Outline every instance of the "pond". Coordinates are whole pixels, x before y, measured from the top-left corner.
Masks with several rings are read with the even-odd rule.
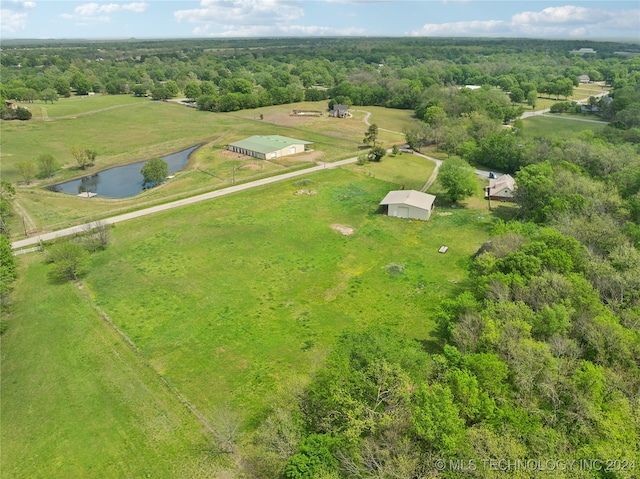
[[[74,180],[47,187],[48,190],[76,195],[84,193],[111,198],[124,198],[136,195],[145,189],[141,169],[147,160],[108,169]],[[201,145],[198,145],[160,158],[168,163],[169,176],[185,168],[188,162],[189,155]]]

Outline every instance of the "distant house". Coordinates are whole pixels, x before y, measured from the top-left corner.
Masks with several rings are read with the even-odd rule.
[[[305,146],[313,143],[306,141],[277,135],[261,136],[256,135],[237,142],[231,143],[227,146],[229,150],[240,154],[246,155],[265,160],[301,153],[305,151]]]
[[[598,53],[592,48],[581,48],[577,50],[571,50],[571,53],[576,54],[593,54]]]
[[[436,197],[433,195],[424,193],[414,190],[398,190],[394,191],[390,191],[380,203],[381,206],[387,206],[387,212],[388,216],[425,220],[429,219],[433,210]]]
[[[508,174],[504,174],[494,179],[489,179],[489,186],[484,195],[492,200],[514,202],[515,183],[515,179]]]
[[[581,105],[580,108],[580,112],[583,113],[597,113],[601,111],[600,107],[596,105]]]
[[[331,110],[329,111],[329,115],[332,117],[340,118],[344,118],[349,116],[349,107],[348,105],[340,104],[334,104]]]
[[[580,75],[578,78],[579,82],[582,83],[590,83],[590,77],[587,75]]]

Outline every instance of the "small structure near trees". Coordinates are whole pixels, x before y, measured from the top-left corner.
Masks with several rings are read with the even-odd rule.
[[[485,191],[485,196],[492,200],[514,202],[515,184],[515,179],[508,174],[504,174],[494,179],[490,179],[488,188]]]
[[[433,210],[436,197],[430,194],[424,193],[414,190],[397,190],[390,191],[380,203],[381,206],[386,206],[388,216],[403,218],[417,219],[425,221],[429,219]]]

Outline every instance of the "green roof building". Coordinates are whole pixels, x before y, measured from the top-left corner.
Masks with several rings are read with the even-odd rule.
[[[291,155],[305,151],[305,145],[311,144],[311,142],[277,135],[266,135],[264,136],[256,135],[237,142],[231,143],[227,146],[229,150],[240,154],[246,155],[265,160]]]

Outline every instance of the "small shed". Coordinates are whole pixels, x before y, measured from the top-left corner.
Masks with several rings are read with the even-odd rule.
[[[407,218],[423,220],[428,220],[433,210],[436,197],[430,194],[424,193],[414,190],[398,190],[394,191],[390,191],[380,203],[383,206],[387,206],[387,212],[388,216],[403,218]]]

